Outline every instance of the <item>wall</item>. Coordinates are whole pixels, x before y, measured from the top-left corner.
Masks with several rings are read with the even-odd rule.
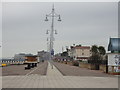
[[[76,57],[89,57],[90,55],[90,49],[76,49]],[[83,54],[82,55],[82,53],[83,53]]]
[[[120,65],[120,54],[118,53],[108,53],[108,72],[111,73],[115,73],[120,72],[120,67],[119,69]]]
[[[87,63],[80,63],[79,67],[82,68],[86,68],[91,69],[91,65]]]
[[[109,53],[108,56],[108,65],[114,66],[118,66],[118,63],[120,63],[119,58],[120,60],[120,54],[116,53]],[[117,63],[116,64],[116,62],[117,62]]]
[[[106,65],[100,65],[100,70],[104,72],[106,72]]]

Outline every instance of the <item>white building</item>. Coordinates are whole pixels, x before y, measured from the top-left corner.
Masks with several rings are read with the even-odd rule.
[[[68,55],[75,60],[78,60],[87,61],[88,59],[91,55],[91,50],[90,46],[71,46],[71,48],[68,52]]]

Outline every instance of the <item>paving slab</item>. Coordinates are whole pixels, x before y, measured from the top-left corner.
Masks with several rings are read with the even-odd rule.
[[[52,62],[57,68],[64,76],[85,76],[98,77],[113,77],[113,75],[111,75],[101,72],[103,71],[95,70],[91,70],[86,68],[82,68],[75,66],[73,66],[61,63],[56,62]]]
[[[63,76],[59,71],[53,64],[53,68],[52,70],[50,62],[48,62],[47,75],[45,76],[43,76],[39,74],[33,74],[21,76],[3,76],[2,79],[3,83],[2,81],[2,87],[5,88],[118,88],[118,78],[117,76],[111,77],[99,77],[91,76],[93,77],[87,76]]]
[[[52,77],[48,76],[50,77],[45,76],[41,76],[37,75],[38,76],[31,75],[29,76],[15,76],[17,77],[13,76],[15,77],[11,76],[3,76],[3,83],[2,87],[5,88],[117,88],[118,86],[118,78],[114,77],[115,78],[111,77],[88,77],[72,76],[65,76],[61,77],[61,76],[56,77],[50,76]]]
[[[64,76],[62,74],[52,63],[48,62],[48,63],[47,76]]]
[[[46,75],[47,69],[47,62],[46,60],[43,64],[42,62],[38,64],[38,67],[35,67],[28,70],[25,70],[26,65],[11,65],[6,67],[2,67],[2,76],[13,76],[24,75],[35,74]]]

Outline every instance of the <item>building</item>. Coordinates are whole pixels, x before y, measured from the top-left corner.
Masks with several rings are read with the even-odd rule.
[[[17,60],[15,61],[20,60],[25,60],[25,56],[29,56],[27,55],[32,56],[34,54],[30,54],[20,53],[19,54],[15,54],[14,56],[14,60]]]
[[[37,64],[37,55],[26,55],[25,57],[25,61],[28,62],[36,62]]]
[[[15,54],[14,56],[14,60],[17,61],[21,60],[25,60],[25,53],[21,53],[19,54]]]
[[[43,60],[49,60],[49,52],[47,52],[43,50],[44,51],[38,51],[37,57],[38,55],[38,60],[39,62]]]
[[[108,51],[111,51],[111,53],[120,53],[120,38],[110,38],[108,47]]]
[[[91,55],[91,50],[90,46],[71,46],[71,49],[68,50],[68,56],[69,56],[75,60],[87,61],[88,59]]]
[[[30,54],[20,53],[19,54],[15,54],[14,56],[14,60],[17,61],[25,61],[25,56],[32,56],[34,54]]]
[[[110,73],[117,74],[115,73],[120,72],[120,38],[110,38],[108,48],[109,53],[108,54],[108,72]]]

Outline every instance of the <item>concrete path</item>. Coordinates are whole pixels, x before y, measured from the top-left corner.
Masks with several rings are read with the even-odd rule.
[[[104,71],[96,70],[92,70],[85,68],[81,68],[76,66],[72,66],[70,65],[57,62],[52,62],[59,70],[64,76],[87,76],[100,77],[114,77],[114,75],[110,75],[105,73],[102,72]]]
[[[0,75],[0,90],[2,89],[2,75]],[[0,73],[1,73],[1,72],[0,71]]]
[[[63,76],[55,66],[54,65],[52,70],[50,63],[48,62],[47,74],[46,76],[42,76],[38,74],[33,74],[26,76],[3,76],[2,79],[2,87],[5,88],[117,88],[118,86],[118,77],[90,77],[84,76],[86,77],[82,76]]]
[[[2,67],[2,76],[14,76],[23,75],[21,76],[25,75],[36,74],[42,75],[46,75],[47,69],[47,65],[48,67],[47,63],[48,65],[47,61],[39,63],[38,62],[38,66],[30,69],[29,70],[25,70],[26,65],[11,65],[6,67]]]
[[[48,63],[47,76],[63,76],[58,70],[52,63],[48,62]]]

